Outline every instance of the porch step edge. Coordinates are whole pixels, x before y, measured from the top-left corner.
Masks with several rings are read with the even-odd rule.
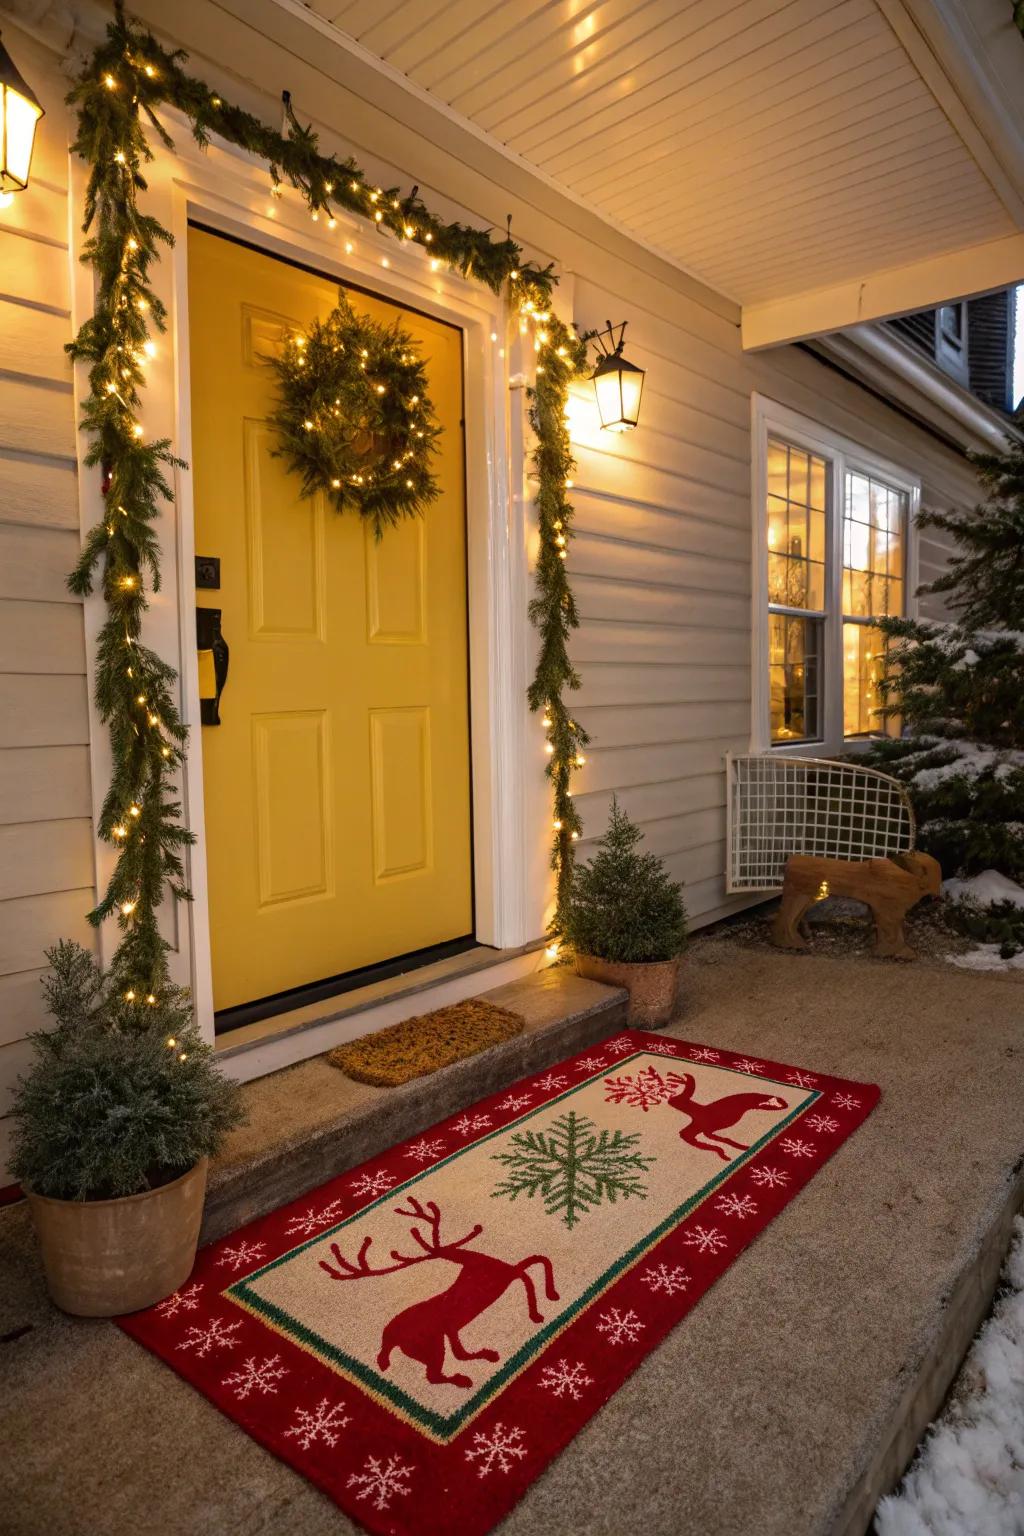
[[[539,971],[479,995],[524,1017],[523,1033],[443,1069],[396,1088],[382,1089],[354,1082],[319,1056],[244,1086],[251,1124],[231,1138],[226,1151],[212,1164],[200,1242],[210,1242],[271,1211],[478,1100],[613,1034],[625,1025],[628,994],[558,967]]]

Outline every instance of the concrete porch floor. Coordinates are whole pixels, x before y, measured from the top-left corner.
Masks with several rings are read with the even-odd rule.
[[[685,1008],[668,1032],[882,1085],[883,1099],[873,1115],[651,1356],[532,1488],[501,1528],[503,1536],[620,1535],[642,1525],[647,1536],[827,1536],[864,1532],[877,1494],[897,1476],[942,1396],[988,1300],[1024,1185],[1024,988],[1021,978],[955,972],[943,967],[792,955],[737,946],[721,938],[697,942],[688,961]],[[167,1536],[348,1536],[353,1524],[310,1485],[266,1453],[174,1374],[111,1326],[66,1319],[47,1304],[27,1234],[27,1214],[18,1206],[0,1219],[0,1423],[0,1529],[15,1536],[128,1536],[152,1528]]]

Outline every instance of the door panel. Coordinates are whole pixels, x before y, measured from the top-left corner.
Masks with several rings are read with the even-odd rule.
[[[274,455],[265,422],[275,386],[266,363],[290,329],[303,329],[336,303],[336,284],[214,235],[192,229],[188,240],[196,551],[221,560],[221,589],[197,593],[199,604],[220,608],[231,661],[217,726],[202,729],[214,1003],[218,1012],[470,934],[473,928],[461,333],[374,297],[351,293],[356,309],[388,322],[399,316],[427,359],[431,393],[442,428],[435,468],[443,493],[422,519],[405,520],[379,542],[353,512],[337,516],[321,498],[301,499],[298,481]],[[200,681],[208,675],[208,653],[200,653]]]

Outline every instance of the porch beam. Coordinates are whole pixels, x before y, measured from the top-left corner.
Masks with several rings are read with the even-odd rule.
[[[741,325],[743,349],[753,351],[803,340],[915,310],[930,308],[1024,282],[1024,232],[968,247],[896,268],[870,272],[846,282],[743,307]]]

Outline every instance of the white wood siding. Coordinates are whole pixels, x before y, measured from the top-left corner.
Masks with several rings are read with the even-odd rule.
[[[84,915],[94,900],[94,865],[90,799],[85,654],[81,604],[68,593],[64,579],[80,548],[71,368],[62,348],[70,338],[66,84],[55,69],[52,54],[17,29],[5,26],[5,40],[46,108],[29,187],[0,216],[0,690],[0,1188],[4,1185],[10,1122],[5,1119],[14,1082],[30,1061],[26,1033],[45,1023],[40,987],[45,949],[62,936],[94,942]]]
[[[580,420],[575,498],[579,528],[569,565],[584,622],[572,646],[583,680],[577,711],[594,740],[577,787],[588,840],[600,832],[613,790],[685,887],[691,917],[701,923],[729,910],[724,893],[724,752],[747,749],[750,737],[751,393],[760,391],[921,475],[925,507],[974,500],[974,477],[962,457],[867,391],[798,347],[754,355],[742,353],[736,313],[685,276],[577,210],[449,126],[432,139],[430,115],[407,124],[371,81],[360,90],[342,90],[330,72],[341,64],[325,45],[315,71],[293,51],[281,81],[283,34],[271,37],[203,0],[183,0],[174,23],[197,71],[270,121],[277,121],[281,83],[291,86],[299,116],[313,118],[328,145],[356,156],[381,183],[420,184],[425,198],[448,215],[503,227],[506,210],[529,253],[574,275],[575,318],[585,327],[628,317],[629,355],[649,370],[640,430],[616,439],[587,430],[588,386],[576,390]],[[64,84],[53,54],[6,25],[5,40],[47,105],[36,177],[0,238],[0,470],[6,488],[0,513],[0,826],[0,1109],[25,1052],[19,1041],[41,1021],[37,983],[45,947],[62,934],[90,941],[84,914],[95,897],[89,829],[88,720],[80,610],[62,584],[78,543],[70,373],[60,350],[69,333]],[[920,548],[922,577],[935,573],[945,551],[928,537]],[[160,28],[167,13],[155,0],[143,0],[135,9]],[[536,868],[545,868],[546,823],[537,827]],[[253,7],[252,15],[301,28],[269,7]],[[208,60],[230,57],[238,76]]]

